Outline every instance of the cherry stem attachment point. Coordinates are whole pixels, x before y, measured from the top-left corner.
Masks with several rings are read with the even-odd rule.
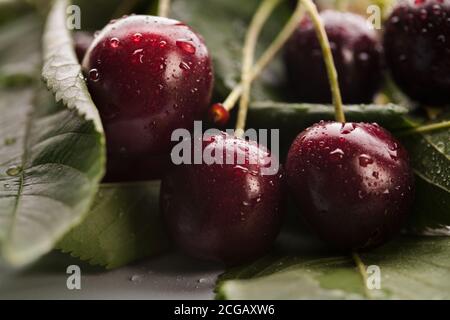
[[[268,65],[278,53],[296,29],[298,26],[304,15],[304,10],[302,5],[301,7],[301,0],[299,0],[296,8],[293,14],[272,43],[265,51],[252,68],[250,74],[251,83],[258,78]],[[224,108],[229,111],[232,110],[242,94],[243,88],[242,82],[235,86],[223,103]]]
[[[159,0],[158,5],[158,16],[163,17],[168,17],[170,13],[171,0]]]
[[[332,53],[330,44],[324,25],[322,21],[319,13],[315,4],[310,0],[302,0],[311,18],[313,24],[315,28],[316,32],[322,51],[327,72],[330,84],[334,107],[335,107],[335,115],[336,121],[340,122],[345,123],[345,115],[343,109],[343,103],[338,80],[338,76],[335,65]]]
[[[421,126],[411,129],[403,131],[398,134],[398,136],[405,136],[420,133],[428,133],[428,132],[440,130],[445,129],[449,129],[450,127],[450,121],[444,121],[442,122],[436,123],[428,125]]]
[[[246,34],[243,51],[243,55],[241,75],[241,79],[242,91],[240,103],[235,132],[237,137],[242,137],[244,133],[250,100],[251,88],[252,80],[251,73],[253,65],[257,42],[262,29],[265,23],[268,19],[275,8],[280,2],[280,0],[264,0],[258,8],[252,19],[250,25]]]

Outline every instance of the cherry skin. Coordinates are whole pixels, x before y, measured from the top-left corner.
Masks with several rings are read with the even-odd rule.
[[[211,60],[206,46],[202,38],[186,25],[175,20],[159,17],[136,15],[126,17],[112,22],[103,29],[95,39],[85,56],[82,66],[92,98],[99,110],[105,130],[108,153],[108,180],[128,180],[160,178],[163,174],[169,160],[168,156],[172,147],[171,134],[177,128],[192,129],[194,120],[201,119],[208,108],[213,86],[213,78]]]
[[[450,0],[412,0],[401,2],[395,7],[385,25],[384,44],[387,64],[395,81],[404,92],[413,99],[421,103],[437,106],[450,104]]]
[[[346,104],[369,103],[373,101],[374,96],[380,87],[382,79],[382,58],[381,45],[376,32],[368,27],[365,18],[352,13],[346,13],[329,10],[325,10],[320,13],[323,22],[329,39],[339,79],[343,100]],[[288,76],[289,84],[294,99],[301,102],[320,103],[331,103],[332,100],[328,78],[320,45],[317,39],[315,29],[310,18],[305,18],[294,33],[286,45],[284,59]]]
[[[407,153],[397,140],[388,132],[376,124],[354,123],[321,122],[312,126],[298,136],[293,143],[288,154],[286,170],[288,184],[302,215],[308,224],[326,241],[332,246],[344,250],[367,249],[381,245],[399,232],[408,213],[414,195],[414,180]]]
[[[263,170],[273,158],[269,153],[256,144],[224,134],[211,136],[203,145],[203,150],[210,150],[211,154],[222,155],[224,160],[228,154],[235,160],[242,156],[245,161],[241,161],[239,165],[229,164],[183,164],[174,168],[163,180],[161,194],[161,209],[170,235],[179,248],[191,256],[202,259],[221,262],[229,265],[233,265],[251,260],[264,254],[272,245],[280,230],[283,213],[282,206],[282,175],[278,172],[273,172],[273,175],[263,175]]]

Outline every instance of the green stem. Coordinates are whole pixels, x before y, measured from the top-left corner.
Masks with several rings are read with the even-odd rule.
[[[252,80],[251,75],[252,68],[254,61],[255,52],[258,39],[262,29],[265,23],[268,19],[275,8],[280,2],[280,0],[264,0],[258,8],[252,19],[246,35],[243,51],[243,57],[241,75],[242,92],[235,131],[237,136],[242,137],[245,127],[250,99],[251,87]]]
[[[171,0],[159,0],[158,7],[158,16],[163,17],[168,17],[170,13],[170,10]]]
[[[341,94],[339,86],[338,77],[328,37],[326,33],[325,28],[317,9],[316,5],[310,0],[302,0],[312,20],[322,51],[330,84],[333,99],[333,103],[335,107],[335,113],[336,121],[340,122],[345,123],[345,116],[343,110],[343,106]]]
[[[252,68],[250,77],[252,82],[257,79],[276,55],[281,49],[296,29],[298,25],[302,19],[304,15],[304,9],[300,4],[302,0],[299,0],[298,5],[292,16],[272,43],[266,50]],[[223,106],[229,111],[233,109],[236,103],[239,99],[242,93],[243,89],[242,82],[240,84],[234,87],[234,88],[225,100]]]
[[[363,282],[364,291],[364,295],[369,299],[371,298],[371,296],[367,287],[368,278],[367,277],[366,268],[362,260],[357,252],[353,252],[352,255],[353,260],[362,278]]]
[[[439,130],[446,129],[450,128],[450,121],[443,121],[443,122],[427,125],[418,127],[408,130],[399,133],[398,135],[401,136],[405,136],[420,133],[427,133],[427,132]]]

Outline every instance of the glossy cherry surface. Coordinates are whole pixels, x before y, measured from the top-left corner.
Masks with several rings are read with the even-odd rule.
[[[171,147],[171,133],[178,128],[192,129],[194,120],[202,118],[209,106],[213,83],[211,60],[206,46],[202,38],[186,25],[178,21],[160,17],[134,15],[113,21],[100,32],[89,49],[83,61],[83,70],[93,99],[100,112],[106,135],[108,154],[108,180],[146,179],[160,177],[163,173]]]
[[[286,167],[287,180],[291,191],[305,220],[319,236],[333,246],[344,250],[369,248],[379,246],[398,233],[406,217],[413,198],[414,188],[413,174],[410,168],[407,152],[391,134],[376,124],[354,123],[321,122],[301,133],[294,141],[289,152]]]
[[[422,103],[436,106],[450,104],[450,0],[407,0],[399,3],[392,12],[385,25],[384,42],[387,63],[395,81],[404,92],[413,99]]]
[[[223,134],[212,136],[203,145],[203,150],[207,150],[208,154],[223,155],[225,160],[227,155],[236,163],[236,159],[247,159],[240,164],[185,164],[175,167],[163,180],[161,195],[161,208],[169,233],[176,244],[185,252],[197,258],[222,262],[231,265],[254,259],[265,253],[272,245],[280,229],[282,217],[282,175],[278,172],[272,172],[272,175],[263,175],[264,170],[273,159],[269,153],[256,144]]]
[[[374,96],[380,87],[382,78],[382,54],[381,45],[376,31],[368,28],[365,18],[352,13],[345,13],[330,10],[326,10],[320,13],[323,22],[329,39],[338,75],[344,103],[351,104],[372,102]],[[285,62],[289,83],[293,98],[298,102],[327,103],[332,102],[330,87],[321,49],[313,24],[309,18],[305,18],[286,45],[285,56]]]

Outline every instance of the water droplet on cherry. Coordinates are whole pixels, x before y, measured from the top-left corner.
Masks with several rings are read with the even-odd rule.
[[[110,39],[110,46],[113,48],[118,48],[120,43],[120,40],[118,38],[114,37]]]
[[[94,81],[92,82],[97,82],[99,79],[99,74],[98,70],[94,68],[89,71],[89,80]]]
[[[330,157],[330,160],[334,162],[337,162],[342,160],[345,154],[343,150],[339,148],[337,148],[329,153]]]
[[[136,43],[139,43],[142,39],[143,37],[141,33],[135,33],[132,37],[132,41]]]
[[[185,52],[191,54],[195,54],[196,50],[195,46],[189,41],[187,40],[177,40],[175,44]]]
[[[363,155],[360,155],[358,159],[359,159],[359,165],[362,167],[367,167],[369,165],[374,163],[374,160],[369,156],[365,154],[361,154]]]
[[[186,71],[190,70],[191,69],[189,65],[185,62],[181,62],[179,65],[180,68]]]

